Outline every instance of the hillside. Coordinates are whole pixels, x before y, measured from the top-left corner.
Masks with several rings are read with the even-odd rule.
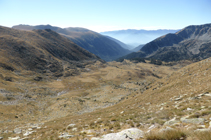
[[[175,33],[179,30],[169,30],[165,29],[155,30],[141,30],[130,29],[126,30],[121,30],[113,31],[101,32],[102,35],[110,36],[111,37],[121,41],[130,46],[130,50],[134,49],[136,47],[141,44],[145,44],[159,37],[169,33]]]
[[[141,48],[139,52],[133,53],[128,55],[122,58],[146,57],[157,59],[164,61],[175,61],[188,59],[193,60],[200,60],[205,59],[211,56],[211,51],[210,53],[211,45],[211,24],[206,24],[204,25],[195,25],[189,26],[181,30],[174,34],[168,34],[160,37],[148,43]]]
[[[94,54],[107,61],[109,61],[113,60],[130,53],[130,51],[121,47],[121,45],[120,45],[114,41],[102,35],[84,28],[70,28],[72,27],[62,29],[62,28],[52,26],[48,25],[28,26],[30,25],[16,25],[18,26],[13,26],[13,28],[23,30],[43,29],[50,29],[66,37],[72,41],[76,44]]]
[[[130,50],[130,46],[125,44],[122,42],[116,39],[109,36],[104,36],[114,41],[124,48],[128,50]]]
[[[1,57],[0,62],[2,67],[13,70],[29,70],[40,73],[52,74],[55,76],[64,76],[68,67],[72,67],[72,69],[79,67],[83,67],[84,63],[88,62],[88,60],[93,61],[100,60],[100,58],[90,53],[59,34],[49,29],[44,30],[24,31],[4,27],[0,26],[0,35]]]
[[[98,63],[87,65],[90,71],[81,73],[80,75],[69,78],[63,78],[46,82],[42,82],[42,86],[37,83],[35,83],[44,89],[57,89],[57,96],[47,94],[41,98],[39,94],[33,94],[33,95],[27,94],[24,102],[17,102],[17,100],[23,101],[17,95],[4,97],[0,96],[1,102],[0,106],[5,106],[0,108],[1,116],[2,132],[0,135],[5,138],[11,137],[14,138],[16,137],[34,139],[60,139],[64,138],[71,139],[83,139],[102,140],[100,137],[109,133],[115,133],[130,128],[138,128],[143,134],[139,140],[156,139],[165,139],[171,137],[175,139],[184,139],[209,140],[210,132],[210,119],[211,115],[210,108],[210,102],[211,90],[209,85],[210,79],[210,69],[211,65],[210,58],[199,62],[191,64],[187,61],[182,61],[173,66],[159,66],[146,63],[133,63],[129,61],[119,62],[110,62],[106,64]],[[7,94],[7,90],[0,90],[3,95]],[[31,87],[26,88],[31,91],[34,87],[35,82]],[[13,102],[13,105],[8,104]],[[17,130],[21,131],[19,134]]]
[[[3,113],[0,117],[1,129],[0,137],[6,138],[19,136],[22,138],[29,137],[29,139],[45,139],[49,136],[57,140],[60,134],[68,124],[66,123],[75,123],[82,117],[82,121],[88,125],[91,124],[93,129],[94,127],[92,120],[99,116],[94,114],[89,117],[89,114],[120,103],[147,90],[150,84],[175,70],[170,67],[162,66],[158,67],[147,63],[142,63],[134,64],[129,61],[125,61],[121,63],[117,62],[101,63],[99,61],[93,64],[89,64],[85,66],[85,70],[78,75],[67,77],[60,77],[57,79],[44,79],[40,81],[31,80],[35,76],[29,73],[26,75],[19,75],[13,72],[7,71],[7,76],[15,77],[14,81],[7,81],[0,79],[4,86],[1,86],[0,95],[0,112]],[[83,129],[82,127],[75,130],[73,139],[76,139],[77,135],[82,139],[82,138],[79,134]],[[19,134],[12,131],[17,128],[23,131]],[[1,73],[5,74],[4,70],[0,69]],[[37,132],[31,132],[30,128]],[[104,114],[105,118],[108,115]],[[107,134],[110,131],[106,131]]]
[[[142,44],[137,47],[131,50],[131,51],[136,52],[140,50],[144,45],[145,44]]]

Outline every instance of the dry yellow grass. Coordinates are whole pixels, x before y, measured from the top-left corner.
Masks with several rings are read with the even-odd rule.
[[[157,66],[149,64],[141,63],[136,64],[128,62],[124,64],[116,62],[111,62],[105,67],[98,67],[98,65],[91,65],[86,67],[90,69],[90,72],[82,72],[81,75],[42,82],[36,82],[36,87],[44,87],[56,93],[62,92],[60,96],[36,96],[40,103],[30,102],[31,106],[26,107],[24,103],[20,104],[20,108],[25,110],[32,108],[36,108],[40,111],[34,111],[34,119],[28,119],[28,122],[37,122],[39,117],[41,122],[45,122],[45,126],[49,126],[47,128],[38,130],[32,137],[38,137],[35,135],[43,134],[39,139],[44,139],[50,136],[51,137],[56,139],[60,133],[65,132],[75,135],[80,139],[90,134],[80,134],[81,131],[90,130],[95,130],[92,134],[93,136],[97,136],[110,133],[112,129],[114,133],[130,127],[136,127],[146,131],[150,125],[155,124],[161,126],[168,120],[174,118],[175,116],[179,118],[188,115],[195,117],[195,113],[199,112],[198,116],[207,119],[211,116],[209,109],[210,105],[210,97],[204,96],[198,99],[193,99],[200,94],[211,90],[209,85],[211,72],[210,68],[211,64],[209,59],[203,61],[192,64],[183,68],[179,67],[182,65],[176,65],[172,67],[164,66]],[[75,123],[78,130],[74,133],[71,129],[66,131],[67,124]],[[193,136],[188,134],[188,139],[198,137],[195,135]],[[171,133],[177,136],[184,133]],[[177,101],[175,99],[181,96],[181,99]],[[188,108],[192,108],[192,111],[186,111]],[[25,120],[18,119],[21,121],[19,122],[24,122]],[[42,90],[40,91],[43,93],[46,91]],[[11,125],[11,123],[7,123],[8,126]],[[163,78],[157,78],[156,76],[161,77]]]

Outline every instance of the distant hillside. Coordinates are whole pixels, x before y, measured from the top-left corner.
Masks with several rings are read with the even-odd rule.
[[[109,36],[104,36],[114,41],[120,45],[122,47],[128,50],[130,50],[131,46],[128,45],[116,39]]]
[[[80,47],[61,35],[49,29],[43,30],[23,31],[4,27],[0,26],[0,66],[8,70],[16,70],[14,69],[23,70],[29,70],[40,73],[50,73],[57,77],[62,76],[70,69],[74,69],[78,67],[83,67],[83,62],[95,60],[103,61],[100,58]]]
[[[120,45],[114,41],[98,33],[91,31],[87,29],[81,28],[62,28],[56,27],[49,25],[29,26],[31,25],[16,25],[18,26],[13,26],[13,28],[23,30],[43,29],[50,29],[56,32],[61,34],[69,39],[78,45],[92,53],[107,61],[109,61],[113,60],[130,53],[130,51],[121,47],[121,45]]]
[[[189,59],[201,60],[206,58],[211,57],[211,24],[207,24],[203,25],[195,25],[189,26],[181,30],[174,34],[168,34],[160,37],[150,42],[143,46],[139,52],[133,53],[126,56],[122,57],[122,59],[124,58],[128,59],[136,57],[147,57],[157,59],[164,61],[175,61]]]
[[[137,47],[131,50],[131,51],[136,52],[140,50],[144,45],[145,44],[142,44]]]
[[[127,30],[121,30],[115,31],[101,32],[102,35],[106,35],[114,38],[121,41],[122,42],[131,46],[130,49],[131,50],[135,48],[136,47],[141,44],[145,44],[163,35],[170,33],[174,33],[178,31],[178,30],[146,30],[141,30],[129,29]]]

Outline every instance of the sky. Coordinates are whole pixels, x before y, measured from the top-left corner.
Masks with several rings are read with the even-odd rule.
[[[2,26],[11,27],[15,25],[21,24],[32,25],[44,25],[48,24],[64,28],[69,27],[81,27],[89,29],[98,32],[127,29],[143,29],[147,30],[168,29],[181,29],[187,26],[192,25],[198,25],[202,24],[211,23],[211,0],[0,0],[0,25]]]

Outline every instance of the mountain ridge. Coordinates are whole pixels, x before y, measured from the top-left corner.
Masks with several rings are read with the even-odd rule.
[[[1,55],[1,59],[2,63],[8,63],[7,65],[15,66],[16,67],[20,67],[27,70],[31,70],[40,73],[47,73],[49,72],[55,74],[53,75],[62,76],[65,71],[62,63],[68,63],[72,65],[76,68],[80,63],[84,65],[80,62],[85,61],[98,60],[104,62],[100,58],[80,47],[64,37],[53,31],[49,29],[43,30],[24,31],[20,30],[13,29],[0,26],[0,35]]]
[[[167,34],[156,39],[148,43],[141,48],[139,52],[133,53],[121,58],[124,59],[124,58],[128,59],[136,57],[144,57],[158,59],[164,61],[175,61],[187,59],[192,59],[201,60],[210,57],[211,55],[209,50],[211,46],[211,24],[206,24],[202,25],[193,25],[186,27],[179,31],[174,34]]]
[[[24,25],[19,25],[11,27],[13,28],[23,30],[43,29],[50,29],[55,31],[61,34],[66,37],[73,42],[78,45],[92,53],[98,56],[107,61],[109,61],[113,60],[130,53],[130,51],[121,47],[121,45],[120,45],[114,41],[100,34],[90,30],[84,28],[74,27],[63,28],[51,26],[52,25],[40,25],[36,26]]]

